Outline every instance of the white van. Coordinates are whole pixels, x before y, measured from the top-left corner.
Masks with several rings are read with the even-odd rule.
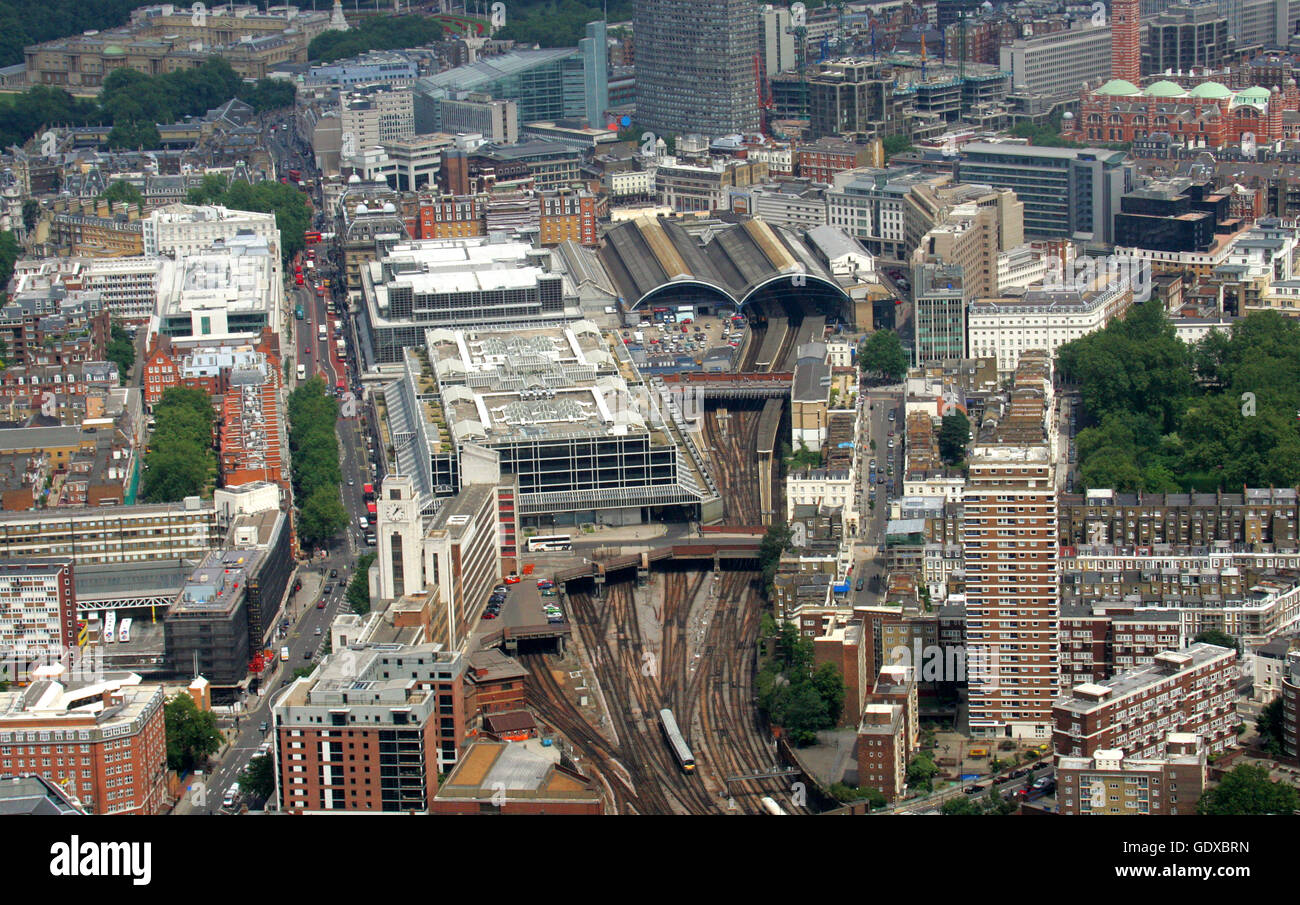
[[[306,379],[306,371],[305,364],[301,363],[297,365],[297,380],[302,381]]]
[[[358,520],[360,528],[364,533],[368,528],[369,524],[367,519],[364,517],[359,517]]]
[[[637,343],[643,343],[645,338],[643,332],[638,330],[634,334],[634,338]]]
[[[233,808],[240,793],[240,786],[238,782],[234,782],[228,789],[223,797],[222,806],[226,808]]]

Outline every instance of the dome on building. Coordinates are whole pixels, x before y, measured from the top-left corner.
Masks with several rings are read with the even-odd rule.
[[[1189,96],[1196,98],[1217,99],[1229,98],[1232,94],[1231,90],[1222,84],[1217,82],[1207,81],[1196,86],[1188,92]]]
[[[1172,98],[1185,96],[1187,93],[1182,87],[1168,80],[1162,80],[1154,83],[1142,92],[1143,96],[1152,97]]]
[[[110,44],[105,46],[102,52],[104,56],[116,56],[125,54],[125,50],[122,46],[114,44]]]
[[[1139,89],[1132,83],[1123,79],[1112,79],[1097,89],[1096,93],[1109,96],[1133,96],[1141,93]]]
[[[1257,86],[1242,90],[1235,95],[1235,102],[1240,105],[1245,104],[1262,107],[1266,106],[1272,96],[1269,89]]]

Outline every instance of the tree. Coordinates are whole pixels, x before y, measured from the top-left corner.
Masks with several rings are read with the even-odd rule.
[[[1256,719],[1256,726],[1261,746],[1271,755],[1275,757],[1283,754],[1282,734],[1284,714],[1283,709],[1283,699],[1279,696],[1262,709]]]
[[[169,699],[165,704],[164,715],[168,768],[182,774],[190,772],[219,750],[222,743],[222,736],[217,726],[215,714],[211,711],[200,711],[190,696],[182,692]]]
[[[889,382],[899,382],[905,374],[908,366],[908,358],[896,333],[888,330],[877,330],[864,342],[859,354],[860,367],[865,374],[877,375]]]
[[[124,202],[131,206],[139,206],[144,202],[143,194],[130,183],[125,180],[117,180],[111,183],[99,200],[103,200],[113,204]]]
[[[25,229],[29,232],[34,229],[40,217],[41,209],[40,203],[34,199],[25,199],[22,205],[22,217]]]
[[[111,339],[106,350],[106,359],[118,365],[118,371],[124,385],[129,382],[136,356],[135,347],[129,336],[121,326],[114,324],[111,328]]]
[[[928,792],[932,790],[932,779],[939,771],[938,767],[927,753],[919,753],[909,763],[907,767],[907,782],[909,786]]]
[[[965,458],[966,446],[970,439],[970,422],[966,415],[960,411],[956,410],[943,415],[939,439],[939,446],[942,459],[949,465],[956,465]]]
[[[790,547],[792,532],[787,524],[773,522],[768,528],[760,544],[759,555],[759,561],[765,587],[769,586],[777,571],[781,555]]]
[[[251,796],[265,800],[270,798],[275,792],[275,783],[274,762],[272,757],[268,755],[256,755],[249,762],[246,768],[239,776],[238,781],[242,790]]]
[[[1291,814],[1300,807],[1300,799],[1295,788],[1285,783],[1271,781],[1267,770],[1261,767],[1247,764],[1236,767],[1223,778],[1217,786],[1205,792],[1198,803],[1197,813],[1202,815],[1219,816]]]
[[[891,135],[885,137],[882,141],[883,154],[886,160],[896,155],[912,150],[913,146],[909,138],[905,135]]]
[[[215,413],[210,400],[201,390],[175,386],[166,390],[154,408],[155,427],[145,459],[146,468],[141,497],[148,502],[173,502],[203,492],[216,469],[215,456],[212,448]]]
[[[0,289],[7,285],[12,275],[14,267],[22,251],[16,237],[12,231],[0,232]]]
[[[828,722],[832,725],[838,724],[843,708],[845,689],[844,681],[840,671],[833,663],[827,662],[817,667],[812,676],[812,683],[825,704]]]
[[[1240,653],[1240,641],[1233,636],[1218,630],[1209,629],[1200,632],[1193,638],[1193,643],[1206,643],[1232,649]]]
[[[370,598],[368,572],[377,557],[372,553],[362,555],[357,561],[347,589],[346,597],[354,613],[364,615],[370,611]]]
[[[321,487],[312,494],[302,508],[298,526],[298,534],[304,544],[315,545],[332,538],[348,525],[348,515],[342,504],[337,487]]]
[[[985,812],[973,801],[968,797],[962,796],[960,797],[952,798],[944,802],[940,809],[941,814],[947,816],[956,816],[979,815]]]

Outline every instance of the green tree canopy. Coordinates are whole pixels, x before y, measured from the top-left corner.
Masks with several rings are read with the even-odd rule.
[[[114,324],[111,328],[111,339],[106,350],[106,359],[118,365],[119,374],[124,385],[129,382],[136,355],[134,344],[125,330],[120,325]]]
[[[252,796],[263,799],[268,799],[274,794],[275,786],[274,759],[269,755],[256,755],[249,762],[246,768],[239,776],[238,781],[242,790]]]
[[[1240,652],[1240,641],[1236,637],[1215,629],[1208,629],[1200,632],[1193,638],[1193,643],[1207,643],[1235,650]]]
[[[945,414],[942,420],[939,439],[940,456],[948,465],[956,465],[964,459],[967,445],[971,438],[970,423],[966,415],[957,409]]]
[[[1261,767],[1247,764],[1236,767],[1225,776],[1216,787],[1210,789],[1203,794],[1198,804],[1198,814],[1211,816],[1264,815],[1291,815],[1300,807],[1300,800],[1294,787],[1286,783],[1271,781],[1267,770]]]
[[[370,598],[368,572],[377,557],[374,553],[368,553],[361,556],[357,561],[346,592],[346,597],[354,613],[361,615],[368,613],[371,607]]]
[[[183,774],[192,771],[221,748],[222,738],[213,712],[199,710],[191,697],[183,691],[169,699],[165,704],[164,713],[168,768]]]
[[[146,468],[141,496],[146,502],[174,502],[203,491],[215,473],[216,463],[213,445],[215,414],[211,401],[203,391],[191,388],[175,387],[167,389],[154,408],[155,427],[145,459]]]
[[[863,344],[859,353],[859,364],[862,371],[866,374],[880,377],[889,382],[898,382],[906,373],[909,361],[907,356],[896,333],[888,330],[878,330],[873,332]]]

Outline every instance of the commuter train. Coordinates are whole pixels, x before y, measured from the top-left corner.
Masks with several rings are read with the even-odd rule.
[[[669,746],[672,750],[684,772],[690,773],[695,771],[695,760],[682,734],[679,729],[671,709],[664,709],[659,712],[661,727]]]

